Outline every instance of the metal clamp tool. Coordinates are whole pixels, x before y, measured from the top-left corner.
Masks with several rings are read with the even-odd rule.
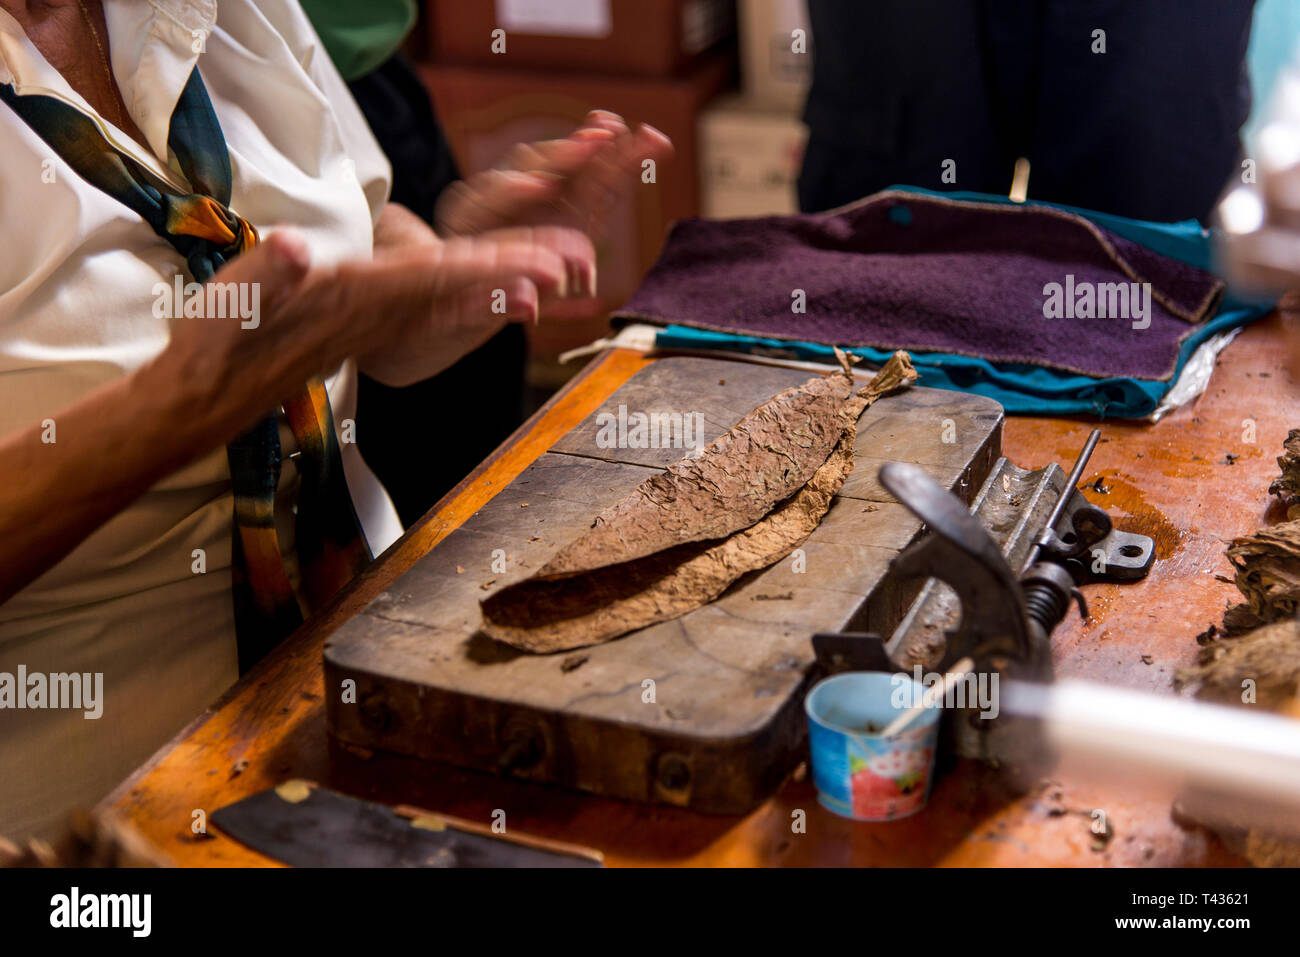
[[[881,484],[924,523],[926,531],[894,560],[891,571],[904,578],[926,581],[889,640],[871,633],[821,633],[812,639],[819,664],[827,674],[847,670],[942,671],[960,658],[971,656],[978,670],[995,672],[1001,677],[1043,682],[1052,680],[1050,635],[1075,603],[1086,618],[1088,609],[1078,586],[1095,581],[1125,581],[1143,578],[1154,561],[1154,544],[1149,537],[1117,531],[1105,511],[1086,501],[1076,487],[1101,434],[1094,429],[1065,481],[1057,466],[1029,473],[1000,459],[970,509],[915,465],[891,462],[880,469]],[[963,755],[1001,762],[1013,747],[1002,740],[1014,733],[1014,722],[974,720],[957,723],[957,751]]]
[[[1094,430],[1064,484],[1057,466],[1031,473],[999,461],[970,509],[914,466],[891,463],[881,468],[880,480],[895,497],[925,522],[928,531],[894,560],[894,571],[928,578],[888,642],[868,633],[817,634],[812,641],[823,670],[912,671],[915,665],[938,671],[965,655],[974,658],[976,671],[998,679],[998,717],[958,708],[947,725],[955,753],[1001,766],[1010,784],[1028,789],[1053,764],[1067,763],[1092,773],[1152,784],[1163,782],[1213,816],[1300,837],[1300,734],[1293,718],[1075,679],[1053,682],[1049,636],[1075,602],[1087,614],[1078,586],[1089,581],[1125,581],[1144,577],[1154,560],[1152,539],[1115,530],[1105,512],[1086,502],[1075,488],[1099,435]]]

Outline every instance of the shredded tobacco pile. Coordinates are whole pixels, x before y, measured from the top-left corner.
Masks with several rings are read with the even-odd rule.
[[[906,353],[897,352],[868,386],[854,394],[850,358],[837,350],[842,369],[777,394],[692,458],[680,460],[598,515],[590,530],[563,548],[533,576],[499,591],[481,601],[485,634],[529,652],[548,653],[597,644],[657,622],[672,619],[715,599],[744,574],[771,565],[789,554],[816,528],[852,469],[857,417],[878,398],[915,381],[916,374]]]
[[[1224,613],[1222,629],[1213,628],[1199,639],[1202,645],[1196,664],[1175,674],[1176,688],[1193,688],[1199,698],[1240,705],[1244,679],[1255,682],[1258,703],[1272,710],[1282,706],[1300,692],[1300,620],[1296,620],[1300,602],[1300,520],[1258,528],[1254,533],[1234,539],[1225,552],[1235,571],[1232,580],[1246,601],[1230,606]]]
[[[1257,707],[1296,715],[1300,702],[1300,624],[1300,520],[1259,528],[1252,534],[1234,539],[1225,552],[1234,567],[1233,581],[1245,600],[1226,609],[1220,638],[1215,638],[1216,628],[1201,636],[1202,646],[1195,665],[1177,671],[1174,681],[1176,689],[1191,689],[1197,698],[1222,704]],[[1217,831],[1228,844],[1257,866],[1300,866],[1300,842],[1253,827],[1248,820],[1223,820],[1220,815],[1201,821]],[[1269,493],[1290,497],[1300,493],[1300,430],[1291,430],[1278,461],[1283,474],[1270,485]],[[1244,694],[1249,687],[1254,697]]]

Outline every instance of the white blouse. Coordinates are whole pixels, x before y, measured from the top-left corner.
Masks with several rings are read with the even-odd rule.
[[[215,699],[237,677],[230,571],[233,497],[224,447],[165,479],[0,608],[0,674],[103,673],[102,716],[89,720],[82,710],[0,708],[0,833],[14,838],[51,829],[69,808],[93,804]],[[104,0],[113,70],[128,111],[147,139],[151,152],[98,115],[41,56],[12,17],[0,9],[0,83],[13,83],[17,93],[56,96],[95,119],[114,145],[178,186],[186,183],[166,145],[172,108],[197,62],[228,143],[233,170],[232,208],[265,234],[287,223],[302,231],[318,264],[371,255],[374,222],[388,194],[390,169],[351,96],[295,0],[221,0],[219,21],[215,0]],[[130,373],[163,350],[171,320],[154,316],[154,286],[172,283],[184,260],[134,212],[79,178],[8,108],[0,104],[0,417],[0,434],[9,434],[51,418],[100,385]],[[369,542],[377,555],[402,533],[395,511],[353,444],[342,444],[345,472]],[[356,371],[350,360],[326,381],[337,423],[355,415]],[[280,497],[291,499],[297,478],[287,456]],[[286,454],[293,449],[292,433],[281,427]]]

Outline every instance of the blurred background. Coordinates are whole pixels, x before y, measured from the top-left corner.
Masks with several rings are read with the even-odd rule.
[[[494,166],[515,143],[567,135],[595,106],[621,113],[630,123],[650,123],[672,138],[677,156],[656,170],[657,188],[636,189],[611,219],[610,232],[599,248],[599,299],[587,308],[529,327],[528,404],[530,412],[584,364],[580,360],[561,366],[558,355],[608,333],[607,314],[622,304],[655,259],[671,221],[688,216],[744,216],[796,212],[795,187],[806,133],[799,117],[810,74],[812,49],[804,0],[487,0],[425,0],[420,23],[406,52],[417,63],[463,176]],[[506,30],[506,53],[493,53],[492,34]],[[803,30],[802,43],[791,36]]]
[[[670,135],[677,155],[657,171],[657,188],[637,189],[613,218],[610,233],[599,249],[599,299],[587,308],[529,328],[527,411],[531,411],[583,365],[580,360],[561,366],[558,355],[608,333],[607,313],[620,306],[655,260],[670,222],[687,216],[736,217],[797,212],[796,186],[806,134],[801,115],[815,51],[804,0],[439,0],[425,0],[406,52],[416,63],[464,176],[494,166],[515,143],[564,136],[595,106],[619,112],[632,124],[645,121]],[[1247,152],[1277,71],[1295,51],[1300,35],[1300,1],[1260,0],[1255,9],[1248,67],[1256,105],[1244,132]],[[492,50],[495,30],[505,30],[505,52]]]

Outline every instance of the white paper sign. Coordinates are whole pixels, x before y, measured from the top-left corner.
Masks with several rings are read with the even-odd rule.
[[[536,35],[591,37],[608,37],[612,28],[611,0],[496,0],[496,17],[498,25],[508,32]]]

